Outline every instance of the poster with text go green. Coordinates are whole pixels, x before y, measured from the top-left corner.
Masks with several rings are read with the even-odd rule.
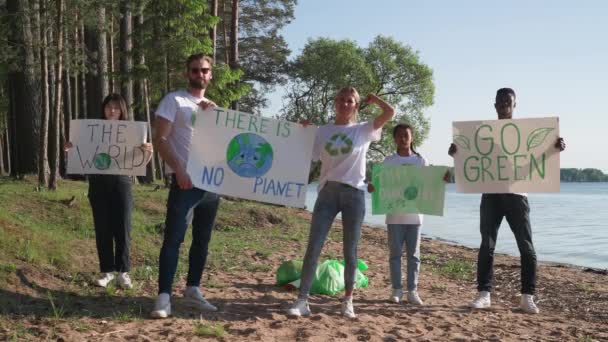
[[[516,193],[539,192],[559,192],[560,186],[560,168],[559,149],[554,146],[559,136],[559,117],[547,117],[545,118],[534,118],[499,120],[453,122],[453,141],[457,148],[454,160],[456,191],[466,193]]]
[[[443,166],[390,165],[377,164],[372,167],[372,183],[375,189],[372,193],[372,214],[377,215],[391,213],[416,213],[443,216],[445,192],[445,185],[444,176],[448,168]]]

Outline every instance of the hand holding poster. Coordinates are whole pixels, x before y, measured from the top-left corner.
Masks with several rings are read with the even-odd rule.
[[[304,207],[313,145],[316,131],[316,127],[304,127],[298,124],[221,108],[212,108],[204,111],[200,109],[193,115],[192,124],[195,129],[188,158],[187,171],[195,187],[221,194],[270,203],[299,207]]]
[[[128,175],[142,176],[146,174],[146,153],[141,146],[146,140],[147,134],[147,123],[118,120],[70,120],[70,141],[73,147],[68,150],[67,167],[67,174],[95,174]]]
[[[559,119],[555,117],[525,119],[457,122],[453,123],[453,140],[457,147],[457,151],[454,157],[456,188],[458,192],[473,193],[512,193],[535,192],[558,192],[560,185],[559,150],[554,146],[559,136]]]
[[[443,180],[448,168],[443,166],[386,165],[382,164],[373,165],[372,174],[372,183],[375,189],[372,193],[372,214],[377,215],[391,213],[416,213],[443,216],[445,192],[445,181]]]

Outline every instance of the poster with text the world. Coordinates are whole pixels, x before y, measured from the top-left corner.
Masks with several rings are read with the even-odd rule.
[[[559,117],[553,117],[479,121],[453,122],[453,142],[457,147],[457,151],[454,157],[456,191],[466,193],[517,193],[540,192],[559,192],[560,186],[560,171],[559,150],[555,145],[559,136]]]
[[[220,194],[258,201],[295,207],[304,207],[313,145],[316,133],[316,127],[304,127],[299,124],[222,108],[212,108],[204,111],[200,109],[193,116],[192,122],[194,133],[188,158],[187,171],[195,187]]]
[[[68,149],[66,173],[71,174],[94,174],[146,176],[146,153],[141,145],[146,141],[148,124],[144,122],[138,122],[119,120],[84,119],[84,120],[70,120],[70,141],[74,147]]]

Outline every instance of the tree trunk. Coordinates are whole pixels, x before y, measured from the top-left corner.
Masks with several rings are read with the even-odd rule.
[[[81,83],[81,92],[80,96],[81,98],[81,102],[82,118],[87,119],[89,116],[87,100],[87,90],[86,73],[87,75],[86,69],[88,57],[86,52],[85,35],[85,30],[84,21],[81,15],[80,20],[80,38],[79,36],[81,50],[82,66],[80,79]]]
[[[97,49],[98,53],[97,64],[97,70],[99,81],[99,87],[102,98],[106,96],[110,93],[108,74],[108,55],[107,38],[105,25],[106,19],[106,10],[103,2],[99,2],[97,6],[97,43],[98,41]]]
[[[42,104],[42,115],[39,140],[38,171],[38,181],[39,187],[47,188],[48,184],[49,171],[48,154],[48,133],[50,112],[49,99],[49,90],[48,77],[49,73],[48,68],[48,49],[46,15],[46,0],[39,0],[40,18],[43,23],[41,34],[40,56],[41,60],[41,72],[42,80],[41,84]]]
[[[51,169],[51,174],[49,182],[49,187],[52,191],[57,189],[57,181],[59,173],[60,145],[60,129],[62,118],[62,77],[63,41],[63,0],[56,0],[56,38],[57,50],[55,90],[55,95],[54,122],[52,126],[55,133],[55,139],[51,142],[53,146],[51,150],[55,153],[51,156],[52,160]]]
[[[70,65],[71,59],[69,33],[66,28],[64,35],[64,42],[65,46],[64,53],[65,57],[64,62],[65,77],[64,86],[64,99],[63,101],[65,109],[63,126],[64,128],[64,140],[67,141],[69,140],[69,123],[72,116],[72,92],[71,81],[72,75]]]
[[[226,1],[223,1],[222,4],[222,21],[221,19],[223,33],[224,57],[225,64],[229,65],[230,59],[230,48],[228,39],[229,39],[227,30],[226,19]]]
[[[0,134],[0,176],[4,176],[6,173],[4,159],[5,152],[4,151],[4,132],[3,132],[1,133]]]
[[[212,50],[213,48],[212,57],[215,62],[217,47],[216,49],[217,31],[217,25],[213,25],[213,27],[211,28],[209,33],[212,44]],[[211,14],[216,17],[218,16],[218,0],[210,0],[210,6]]]
[[[85,48],[88,53],[85,57],[87,62],[91,67],[85,75],[86,87],[86,91],[87,111],[89,119],[101,119],[103,115],[100,104],[102,102],[104,94],[101,91],[101,84],[99,71],[98,68],[99,53],[98,48],[100,44],[97,27],[92,28],[85,26]]]
[[[74,80],[73,87],[74,91],[73,98],[73,114],[72,119],[77,119],[81,117],[80,109],[79,102],[80,104],[79,89],[80,84],[79,81],[79,71],[77,67],[74,73]],[[75,25],[74,30],[74,34],[73,38],[74,40],[74,56],[76,61],[79,61],[80,51],[81,53],[80,42],[80,37],[78,29],[79,25]],[[78,15],[78,11],[76,11],[75,16],[75,22],[77,23],[79,22]]]
[[[120,48],[121,56],[120,71],[122,79],[121,86],[121,92],[127,103],[128,117],[129,120],[133,120],[133,85],[131,71],[132,73],[132,58],[131,54],[132,50],[132,41],[131,37],[132,31],[132,18],[129,0],[120,0],[120,7],[121,16],[120,29]]]
[[[115,75],[115,67],[114,44],[114,18],[112,14],[110,14],[109,23],[109,46],[108,50],[109,54],[109,71],[112,76],[109,78],[110,84],[110,92],[115,93],[117,92],[116,78]]]
[[[32,9],[38,6],[30,6],[30,0],[6,0],[6,11],[16,19],[9,21],[11,32],[9,39],[18,47],[18,55],[19,71],[10,72],[9,77],[11,93],[10,104],[13,130],[10,136],[10,144],[13,149],[12,157],[13,175],[20,178],[27,173],[36,173],[38,164],[41,109],[40,102],[40,91],[38,87],[40,83],[39,67],[40,63],[36,52],[38,38],[32,34],[31,18],[37,16],[32,14]]]
[[[231,69],[237,69],[238,67],[239,54],[238,47],[238,38],[239,4],[239,0],[233,0],[232,3],[231,24],[230,45],[231,50],[230,57],[230,62],[229,64]],[[234,110],[238,110],[238,103],[236,100],[231,103],[231,108]],[[235,87],[239,83],[235,82]]]

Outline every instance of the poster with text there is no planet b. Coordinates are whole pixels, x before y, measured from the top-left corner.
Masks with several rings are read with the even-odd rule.
[[[200,109],[194,114],[191,124],[195,127],[188,158],[187,171],[195,187],[220,194],[295,207],[304,207],[313,145],[316,132],[316,127],[304,127],[299,124],[222,108],[212,108],[204,111]]]

